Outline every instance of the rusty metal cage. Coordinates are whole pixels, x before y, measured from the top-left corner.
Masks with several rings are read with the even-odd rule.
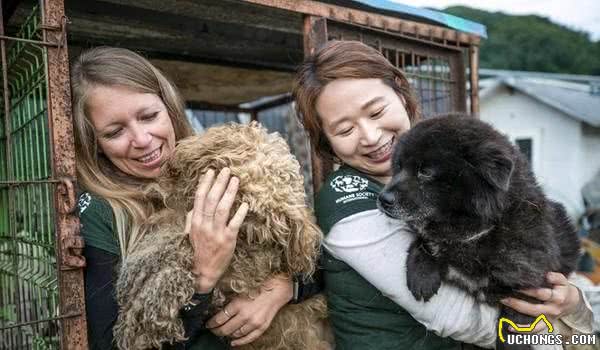
[[[86,321],[84,316],[82,270],[68,267],[69,252],[65,243],[77,232],[78,222],[75,212],[75,167],[66,36],[65,0],[0,0],[0,65],[2,73],[0,87],[0,349],[87,349]],[[467,106],[465,64],[468,59],[471,112],[478,112],[477,79],[479,37],[440,26],[339,5],[334,1],[284,0],[208,0],[189,2],[168,2],[78,1],[69,2],[71,24],[69,31],[74,55],[91,45],[108,45],[123,46],[148,53],[163,68],[183,67],[200,62],[265,69],[256,76],[267,75],[279,83],[276,93],[282,93],[283,80],[291,78],[291,73],[304,54],[309,54],[329,39],[360,40],[378,49],[395,65],[404,71],[417,92],[424,115],[453,111],[465,111]],[[312,183],[316,190],[332,166],[311,151],[297,123],[285,128],[304,149],[306,161],[311,163]],[[25,4],[17,14],[20,29],[5,33],[4,9],[20,3]],[[196,71],[199,65],[192,69],[177,71],[189,97],[204,96],[192,90],[198,86],[187,80],[187,73]],[[258,110],[252,110],[252,119],[262,119]],[[211,66],[206,64],[200,72],[209,72]],[[138,33],[134,36],[123,36],[124,31]],[[156,40],[171,35],[177,40]],[[294,120],[293,111],[288,110],[289,120]],[[251,90],[248,96],[259,97]],[[228,75],[239,79],[237,73]]]
[[[86,332],[81,332],[81,326],[86,324],[83,318],[82,292],[67,286],[81,279],[81,271],[65,268],[63,260],[65,255],[61,253],[61,242],[72,233],[77,222],[73,212],[75,202],[73,189],[74,173],[73,147],[68,88],[68,73],[64,78],[66,63],[62,4],[41,2],[30,11],[17,33],[4,33],[3,13],[0,24],[2,82],[0,89],[0,244],[0,349],[71,349],[84,342]]]
[[[2,327],[14,326],[2,332],[3,347],[18,349],[32,348],[41,349],[56,347],[58,343],[56,318],[58,302],[58,291],[54,245],[52,185],[42,180],[52,178],[48,148],[48,126],[46,100],[45,47],[27,42],[16,41],[8,47],[5,64],[7,91],[3,91],[7,99],[3,99],[2,147],[0,161],[5,165],[0,179],[4,182],[0,190],[2,201],[2,228],[0,232],[0,278],[3,289],[0,303]],[[29,40],[42,41],[40,8],[36,7],[15,37]],[[6,117],[7,106],[10,111],[10,118]]]

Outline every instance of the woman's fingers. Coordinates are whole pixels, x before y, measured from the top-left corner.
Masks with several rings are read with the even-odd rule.
[[[562,273],[554,272],[548,272],[546,276],[546,280],[550,283],[554,285],[560,285],[567,286],[569,283],[567,279]]]
[[[549,272],[546,277],[547,281],[551,287],[522,290],[519,292],[539,300],[539,303],[532,303],[516,298],[507,298],[502,300],[502,303],[512,308],[521,313],[536,317],[541,314],[555,318],[568,313],[576,306],[579,301],[576,294],[570,289],[574,289],[563,274],[554,272]]]
[[[203,204],[202,215],[206,218],[214,217],[218,205],[221,200],[228,185],[230,181],[230,168],[223,168],[220,172],[216,179],[216,180],[210,189]]]
[[[565,292],[569,285],[567,278],[561,273],[553,272],[548,272],[546,276],[546,280],[550,285],[549,287],[535,288],[520,290],[519,293],[532,297],[539,300],[541,302],[547,303],[558,300],[560,302],[564,296]]]
[[[204,209],[204,203],[207,195],[211,187],[214,180],[214,169],[209,169],[201,178],[195,195],[193,208],[192,211],[192,215],[195,216],[200,217]]]
[[[248,204],[241,204],[228,226],[227,221],[235,200],[239,184],[239,179],[231,176],[230,168],[223,168],[216,177],[213,170],[209,169],[200,181],[194,201],[194,209],[187,215],[185,230],[189,235],[194,254],[194,265],[192,271],[196,278],[196,290],[201,291],[210,290],[222,275],[231,261],[236,244],[238,231],[248,211]]]
[[[511,298],[506,298],[501,300],[502,304],[503,304],[521,313],[531,316],[537,317],[542,312],[542,308],[544,304],[532,304],[523,300],[515,298],[509,297]]]
[[[219,173],[215,181],[215,174],[213,169],[209,169],[200,180],[195,196],[193,209],[186,219],[186,232],[190,233],[192,222],[197,227],[202,223],[205,227],[209,227],[217,231],[221,231],[225,226],[239,186],[239,179],[230,176],[231,172],[229,168],[223,168]]]
[[[184,232],[189,235],[191,231],[191,228],[193,216],[193,209],[186,214],[186,220]]]
[[[264,330],[260,329],[256,329],[246,335],[231,342],[231,346],[239,346],[249,344],[251,343],[260,337],[264,332]]]
[[[249,209],[249,205],[246,203],[242,203],[235,214],[231,219],[228,224],[228,227],[231,232],[237,234],[247,214]]]
[[[217,228],[220,229],[225,227],[232,207],[235,200],[236,194],[238,189],[239,181],[238,177],[232,177],[229,181],[225,191],[222,195],[218,204],[215,212],[214,223]]]
[[[237,311],[233,308],[228,305],[217,313],[206,323],[206,327],[211,329],[216,329],[220,328],[233,319],[237,315]],[[222,334],[217,334],[220,335]]]
[[[245,321],[242,317],[238,316],[234,316],[223,324],[215,328],[210,331],[219,336],[223,336],[234,337],[234,333],[244,326]]]
[[[552,288],[538,288],[534,289],[530,289],[518,291],[521,293],[537,299],[543,302],[546,302],[551,300],[553,296],[554,293]]]
[[[240,311],[238,303],[236,303],[237,299],[235,299],[209,320],[206,325],[213,333],[219,336],[226,336],[236,338],[244,336],[253,331],[256,327],[251,326],[248,317],[243,315]]]

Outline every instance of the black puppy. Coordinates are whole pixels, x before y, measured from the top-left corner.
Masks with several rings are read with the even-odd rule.
[[[561,205],[546,198],[538,185],[525,159],[507,138],[482,121],[462,115],[446,115],[422,121],[400,137],[393,154],[393,177],[379,196],[379,208],[389,216],[402,219],[412,226],[417,238],[410,248],[407,263],[407,279],[408,287],[416,299],[428,300],[436,293],[442,280],[452,283],[468,291],[481,301],[495,305],[501,298],[516,295],[519,289],[546,287],[545,274],[550,271],[557,271],[566,275],[574,270],[579,252],[579,241],[575,230]],[[520,315],[511,309],[503,309],[501,315],[520,323],[529,323],[534,319]]]

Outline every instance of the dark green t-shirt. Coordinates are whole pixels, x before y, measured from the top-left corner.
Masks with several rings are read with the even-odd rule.
[[[106,200],[90,193],[84,192],[79,197],[79,202],[80,220],[81,228],[80,232],[84,239],[86,245],[106,251],[119,257],[121,257],[118,239],[114,225],[114,217],[112,209]],[[207,330],[202,330],[193,340],[191,345],[187,345],[186,349],[197,350],[224,350],[229,348],[219,338]],[[114,288],[109,293],[115,294]]]
[[[461,344],[449,338],[442,338],[429,331],[402,308],[384,295],[348,265],[344,262],[335,258],[325,250],[321,261],[324,272],[325,287],[330,317],[336,340],[336,349],[347,350],[381,350],[404,349],[422,350],[461,349]],[[370,210],[376,209],[376,199],[383,187],[381,183],[348,166],[342,166],[326,179],[317,197],[315,208],[318,223],[326,236],[334,225],[341,220],[355,214]]]
[[[80,220],[81,228],[80,232],[84,239],[86,245],[101,249],[116,255],[120,256],[119,244],[114,225],[114,218],[112,209],[106,200],[90,193],[84,192],[79,197],[79,202]]]

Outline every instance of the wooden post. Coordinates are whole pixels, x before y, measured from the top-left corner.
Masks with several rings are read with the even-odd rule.
[[[479,47],[473,44],[469,46],[470,70],[470,104],[471,114],[475,117],[479,117],[480,108],[479,103],[479,99],[478,92],[479,94],[478,81],[479,53]]]
[[[303,34],[304,52],[305,57],[312,55],[320,47],[327,42],[327,23],[325,18],[307,15],[304,18]],[[311,152],[312,178],[314,194],[317,194],[323,182],[325,177],[333,168],[332,162],[321,158],[317,153],[313,145],[311,143]]]
[[[327,42],[327,24],[325,18],[308,15],[304,16],[303,31],[304,57],[307,57],[311,55],[321,46]]]
[[[55,220],[60,310],[61,315],[60,328],[60,348],[64,350],[88,350],[87,327],[85,311],[83,267],[76,268],[72,266],[73,255],[68,250],[67,242],[79,236],[79,222],[75,189],[76,177],[74,141],[71,110],[71,96],[66,26],[67,22],[65,15],[64,0],[44,0],[42,9],[43,29],[43,41],[55,43],[58,45],[47,47],[48,119],[50,136],[52,140],[50,152],[53,163],[52,173],[55,180],[60,180],[54,192],[56,212]]]

